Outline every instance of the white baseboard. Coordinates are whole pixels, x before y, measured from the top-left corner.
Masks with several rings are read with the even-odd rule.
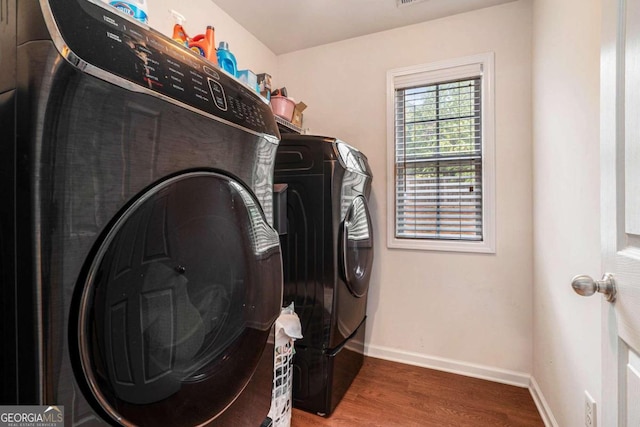
[[[548,404],[545,399],[534,377],[530,378],[531,384],[529,388],[533,399],[539,412],[546,427],[558,427],[558,424],[553,415]]]
[[[496,382],[526,388],[530,388],[530,374],[512,371],[504,370],[498,368],[470,363],[457,360],[449,359],[410,352],[374,345],[365,345],[365,355],[373,357],[447,372]]]
[[[508,370],[456,360],[403,351],[386,347],[373,345],[365,345],[365,354],[368,356],[401,363],[433,369],[486,380],[529,389],[530,393],[546,427],[559,427],[536,381],[530,374]]]

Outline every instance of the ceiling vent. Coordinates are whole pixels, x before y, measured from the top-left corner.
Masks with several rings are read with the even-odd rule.
[[[418,3],[420,3],[425,1],[427,0],[396,0],[396,4],[397,8],[405,7],[411,5]]]

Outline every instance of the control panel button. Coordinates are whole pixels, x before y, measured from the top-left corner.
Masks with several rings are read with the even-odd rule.
[[[209,85],[215,104],[220,110],[225,111],[227,110],[227,103],[225,94],[222,85],[218,82],[208,78]]]
[[[205,72],[206,73],[217,80],[221,79],[220,78],[219,74],[213,69],[205,65],[203,68]]]

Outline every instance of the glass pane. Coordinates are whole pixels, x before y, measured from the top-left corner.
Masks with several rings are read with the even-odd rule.
[[[482,240],[482,153],[480,95],[480,78],[459,81],[446,82],[396,91],[396,237],[403,238],[469,240]]]
[[[344,221],[343,246],[343,265],[346,284],[354,295],[359,297],[364,295],[367,291],[373,262],[373,237],[371,227],[371,221],[367,206],[364,197],[358,195],[353,201]]]

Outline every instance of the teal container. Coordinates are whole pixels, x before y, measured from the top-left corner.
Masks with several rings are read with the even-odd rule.
[[[229,49],[228,43],[223,41],[222,43],[221,41],[217,50],[217,57],[219,66],[224,70],[235,77],[239,76],[238,75],[237,64],[235,57]]]

